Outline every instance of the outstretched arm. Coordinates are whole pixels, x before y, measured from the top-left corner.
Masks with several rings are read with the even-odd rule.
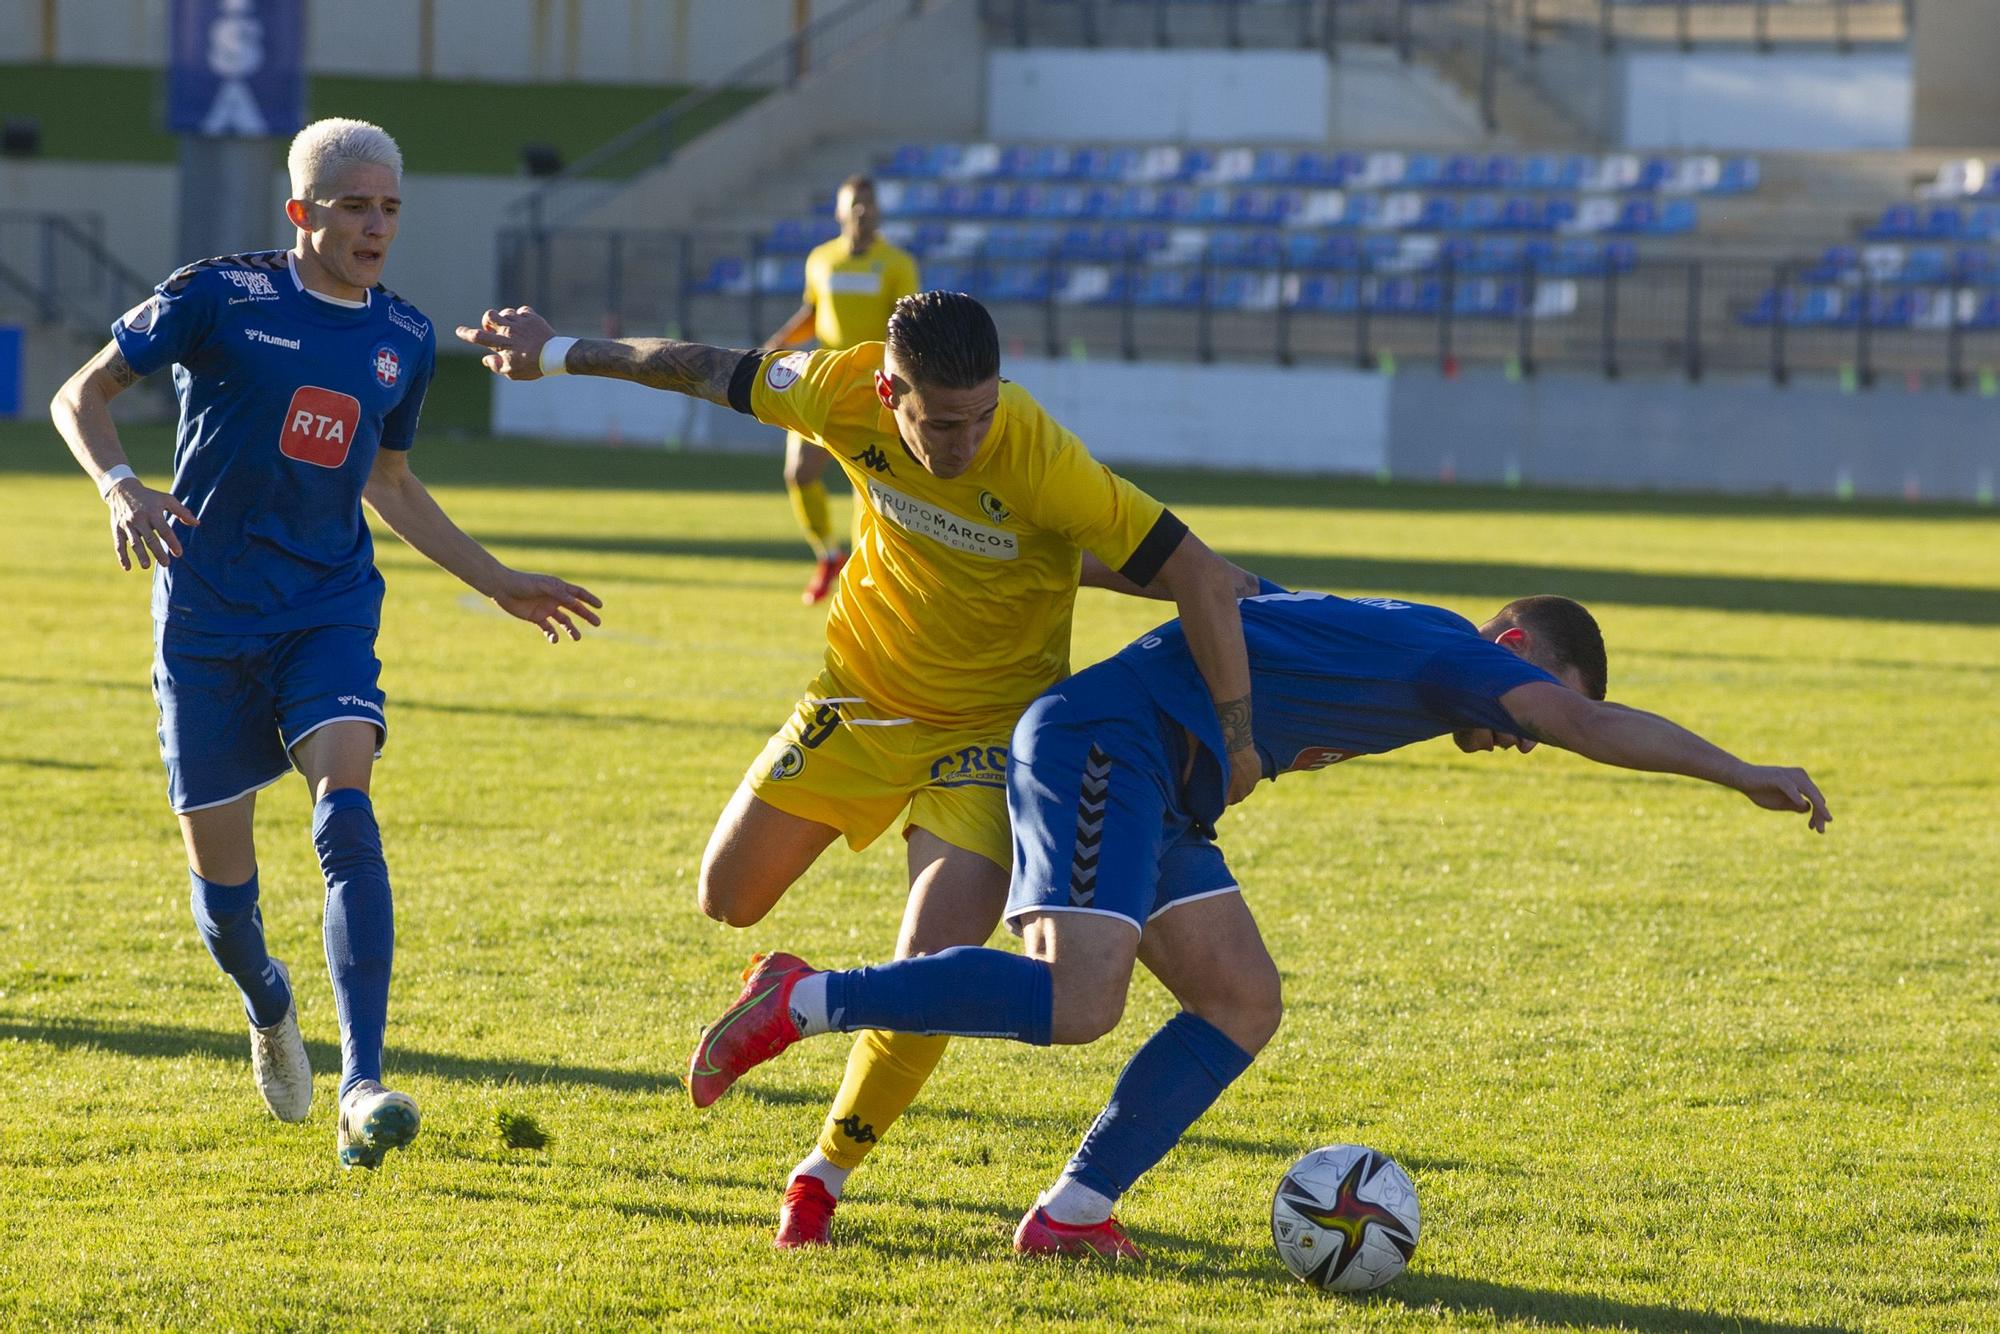
[[[115,551],[122,568],[131,570],[134,557],[143,570],[156,560],[163,564],[182,555],[182,546],[167,521],[171,515],[191,527],[199,525],[195,516],[176,496],[147,488],[131,470],[108,407],[108,402],[140,379],[114,342],[110,342],[78,369],[56,394],[49,407],[52,422],[80,466],[88,473],[108,506]]]
[[[1263,775],[1252,732],[1250,675],[1238,604],[1240,570],[1219,557],[1190,531],[1161,566],[1156,584],[1165,588],[1176,604],[1191,653],[1214,699],[1228,756],[1230,805],[1245,798]]]
[[[603,605],[591,591],[549,575],[515,570],[502,563],[450,520],[410,468],[406,452],[380,449],[363,493],[368,505],[404,542],[515,616],[537,626],[550,644],[557,643],[564,632],[574,641],[582,636],[571,614],[596,627],[602,623],[595,610]]]
[[[1130,596],[1159,600],[1173,600],[1174,596],[1159,577],[1150,584],[1141,586],[1107,566],[1087,549],[1083,554],[1078,586],[1100,588]],[[1262,584],[1257,576],[1223,559],[1223,564],[1231,571],[1235,596],[1239,598],[1255,596],[1262,590]]]
[[[1550,682],[1531,682],[1508,691],[1499,701],[1526,735],[1572,751],[1597,762],[1640,771],[1674,773],[1733,788],[1764,809],[1808,813],[1810,826],[1822,834],[1832,817],[1822,794],[1803,768],[1751,765],[1689,730],[1658,715],[1620,705],[1593,701],[1573,690]]]
[[[495,373],[512,380],[531,381],[554,372],[622,379],[728,406],[731,379],[748,352],[666,339],[568,339],[559,365],[543,366],[544,351],[556,336],[546,320],[527,306],[486,311],[478,328],[459,326],[455,333],[463,341],[488,349],[481,362]]]

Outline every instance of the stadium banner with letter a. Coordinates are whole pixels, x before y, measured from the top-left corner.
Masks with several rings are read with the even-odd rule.
[[[171,132],[214,137],[276,138],[290,136],[303,127],[305,107],[304,0],[172,0],[170,12],[167,129]]]

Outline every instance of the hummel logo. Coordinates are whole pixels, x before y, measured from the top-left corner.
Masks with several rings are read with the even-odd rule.
[[[1072,906],[1086,908],[1093,905],[1108,797],[1108,782],[1112,767],[1111,757],[1094,743],[1087,756],[1080,792],[1075,848],[1073,855],[1070,894]]]
[[[877,1142],[878,1137],[872,1125],[861,1121],[858,1114],[851,1114],[846,1117],[835,1121],[834,1125],[849,1138],[859,1144],[871,1144]]]
[[[252,341],[296,351],[301,350],[301,340],[274,336],[257,329],[245,329],[246,337]]]
[[[889,458],[877,445],[869,444],[858,454],[848,456],[857,462],[877,472],[890,472],[891,466]]]

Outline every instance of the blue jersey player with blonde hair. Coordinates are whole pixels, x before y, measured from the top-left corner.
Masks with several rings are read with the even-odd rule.
[[[311,833],[326,882],[324,940],[342,1038],[336,1150],[343,1166],[374,1167],[418,1132],[416,1101],[381,1084],[393,941],[391,888],[369,792],[372,764],[387,734],[375,647],[383,589],[362,504],[418,551],[554,641],[599,622],[594,594],[556,577],[509,569],[451,523],[407,462],[436,355],[431,322],[379,283],[399,223],[402,157],[390,135],[368,122],[332,119],[306,126],[289,148],[294,248],[202,260],[176,272],[113,326],[112,341],[73,375],[50,405],[53,422],[107,504],[119,564],[153,569],[154,685],[169,794],[189,854],[192,914],[210,954],[240,989],[250,1025],[253,1076],[271,1112],[285,1122],[306,1119],[314,1090],[290,975],[265,949],[253,831],[254,794],[297,767],[311,790]],[[171,365],[180,412],[169,490],[149,489],[129,465],[107,406],[123,389]]]
[[[1136,1052],[1061,1176],[1021,1220],[1014,1243],[1020,1252],[1136,1256],[1137,1250],[1112,1216],[1115,1203],[1241,1075],[1280,1024],[1279,975],[1213,835],[1236,763],[1255,763],[1259,782],[1450,734],[1464,750],[1529,749],[1544,741],[1614,767],[1687,775],[1737,790],[1763,809],[1803,813],[1822,832],[1831,815],[1804,769],[1749,764],[1660,716],[1606,702],[1606,653],[1596,620],[1578,603],[1549,595],[1513,601],[1480,627],[1444,609],[1389,599],[1348,599],[1271,589],[1240,604],[1251,677],[1254,750],[1229,755],[1181,626],[1173,622],[1042,694],[1014,730],[1007,784],[1015,852],[1005,920],[1024,937],[1025,955],[965,946],[858,970],[822,972],[785,953],[755,960],[738,1002],[704,1033],[691,1063],[690,1092],[700,1107],[715,1101],[738,1076],[805,1036],[856,1029],[1006,1038],[1042,1045],[1096,1041],[1119,1023],[1135,962],[1146,965],[1183,1007]]]

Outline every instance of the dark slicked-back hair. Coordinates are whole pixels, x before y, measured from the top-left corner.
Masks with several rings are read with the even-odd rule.
[[[997,329],[988,311],[973,297],[959,292],[931,291],[902,296],[889,320],[886,339],[889,355],[916,386],[969,390],[993,379],[999,375],[1000,351]]]
[[[1504,626],[1524,629],[1562,664],[1576,669],[1582,677],[1585,694],[1598,701],[1606,697],[1608,669],[1606,650],[1600,628],[1591,613],[1578,602],[1557,595],[1538,595],[1510,601],[1493,619]]]
[[[856,173],[846,178],[840,183],[839,190],[846,191],[866,190],[872,193],[876,191],[876,184],[872,176],[865,173]]]

